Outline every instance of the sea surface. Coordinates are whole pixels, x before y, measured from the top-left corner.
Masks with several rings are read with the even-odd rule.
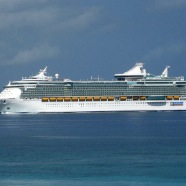
[[[0,115],[0,185],[11,186],[59,186],[67,186],[186,186],[186,112],[117,112],[115,113],[96,113],[62,114],[46,114]]]

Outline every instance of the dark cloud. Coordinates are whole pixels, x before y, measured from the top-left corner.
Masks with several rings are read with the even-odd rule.
[[[132,66],[138,61],[144,61],[152,73],[154,69],[161,71],[163,67],[169,64],[173,66],[176,60],[176,67],[183,75],[184,71],[186,54],[185,50],[186,36],[185,38],[186,27],[184,23],[186,16],[185,10],[186,4],[186,0],[135,0],[131,1],[119,0],[96,0],[92,1],[82,0],[0,0],[0,69],[1,71],[0,76],[5,82],[6,73],[9,73],[8,79],[16,79],[15,77],[19,76],[21,67],[30,67],[24,69],[25,75],[30,75],[30,70],[36,71],[44,66],[48,66],[49,73],[57,70],[61,74],[72,79],[85,79],[91,76],[95,76],[99,75],[105,79],[109,79],[113,78],[113,74],[126,70]]]
[[[100,9],[96,6],[90,7],[78,7],[74,6],[70,7],[63,6],[63,3],[59,3],[58,1],[54,1],[51,5],[51,1],[43,0],[38,1],[20,0],[9,0],[11,1],[0,0],[0,6],[2,10],[0,13],[0,30],[2,33],[2,42],[6,43],[6,45],[2,45],[2,47],[15,47],[11,54],[7,52],[7,57],[4,53],[4,62],[0,62],[0,64],[6,65],[13,64],[18,64],[38,62],[42,60],[39,59],[55,57],[59,53],[60,47],[58,42],[55,42],[63,38],[70,34],[68,33],[73,33],[77,31],[86,29],[91,26],[92,23],[99,19],[99,13]],[[10,36],[15,38],[13,40],[9,40]],[[60,39],[54,36],[60,35]],[[40,4],[43,3],[41,7],[36,5]],[[13,56],[10,60],[10,55]],[[46,51],[45,55],[43,51]],[[20,5],[22,7],[20,10]],[[29,50],[26,48],[31,48]]]

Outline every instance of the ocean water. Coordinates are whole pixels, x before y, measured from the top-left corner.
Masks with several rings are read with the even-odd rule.
[[[13,186],[28,186],[32,185],[37,186],[56,186],[60,185],[65,186],[186,186],[186,112],[117,112],[115,113],[92,113],[70,114],[37,114],[15,115],[0,115],[0,185]]]

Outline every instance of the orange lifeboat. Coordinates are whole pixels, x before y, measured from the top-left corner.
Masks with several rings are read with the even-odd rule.
[[[166,99],[168,100],[172,100],[173,97],[171,96],[167,96]]]
[[[180,96],[173,96],[174,100],[179,100]]]
[[[114,101],[114,97],[113,96],[109,96],[111,97],[108,97],[108,101]]]
[[[56,98],[55,97],[51,97],[48,99],[52,102],[55,102],[56,100]]]
[[[100,97],[98,96],[96,96],[92,98],[94,99],[92,100],[96,101],[100,101]]]
[[[78,97],[72,97],[72,101],[78,101]]]
[[[85,97],[81,97],[80,96],[79,101],[85,101]]]
[[[107,101],[107,97],[103,96],[102,98],[101,96],[101,101]]]
[[[93,98],[91,97],[86,97],[86,101],[92,101]]]
[[[144,96],[140,96],[140,100],[145,100],[147,98]]]
[[[64,101],[70,101],[72,99],[70,97],[66,97],[65,96]]]
[[[62,97],[58,97],[57,100],[59,102],[63,101],[65,99]]]
[[[42,98],[42,102],[48,102],[48,98],[44,97]]]
[[[127,97],[125,96],[121,96],[120,99],[122,101],[126,101]]]

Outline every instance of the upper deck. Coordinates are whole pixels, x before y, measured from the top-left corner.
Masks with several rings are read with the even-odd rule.
[[[73,81],[69,79],[61,79],[57,73],[55,77],[47,76],[47,68],[41,70],[37,75],[26,78],[22,78],[22,80],[9,82],[9,84],[4,88],[18,88],[21,92],[21,98],[38,98],[54,96],[119,96],[123,95],[130,96],[136,96],[163,95],[186,95],[186,82],[183,77],[179,77],[171,78],[168,75],[168,66],[160,76],[155,76],[148,73],[142,68],[142,64],[137,64],[132,69],[123,74],[115,75],[116,79],[117,80],[105,81],[99,79],[95,81],[94,79],[83,81]]]
[[[134,85],[141,85],[146,84],[144,85],[171,84],[185,84],[184,78],[183,76],[179,77],[170,77],[168,76],[169,66],[167,66],[161,75],[157,76],[151,74],[146,72],[146,69],[143,68],[143,63],[136,63],[136,64],[133,68],[126,72],[121,74],[116,74],[113,76],[117,79],[115,80],[109,81],[105,81],[98,79],[97,80],[93,79],[84,81],[73,81],[69,79],[61,79],[59,78],[59,74],[55,74],[55,77],[49,76],[47,74],[47,67],[44,67],[46,68],[40,70],[35,76],[31,76],[28,78],[22,78],[22,80],[16,81],[12,81],[5,87],[16,86],[23,86],[27,85],[28,86],[41,85],[45,86],[46,85],[59,85],[64,84],[67,86],[73,83],[78,84],[90,85],[105,84],[109,84],[113,85],[117,84],[119,85],[124,84],[129,85],[133,84]]]

